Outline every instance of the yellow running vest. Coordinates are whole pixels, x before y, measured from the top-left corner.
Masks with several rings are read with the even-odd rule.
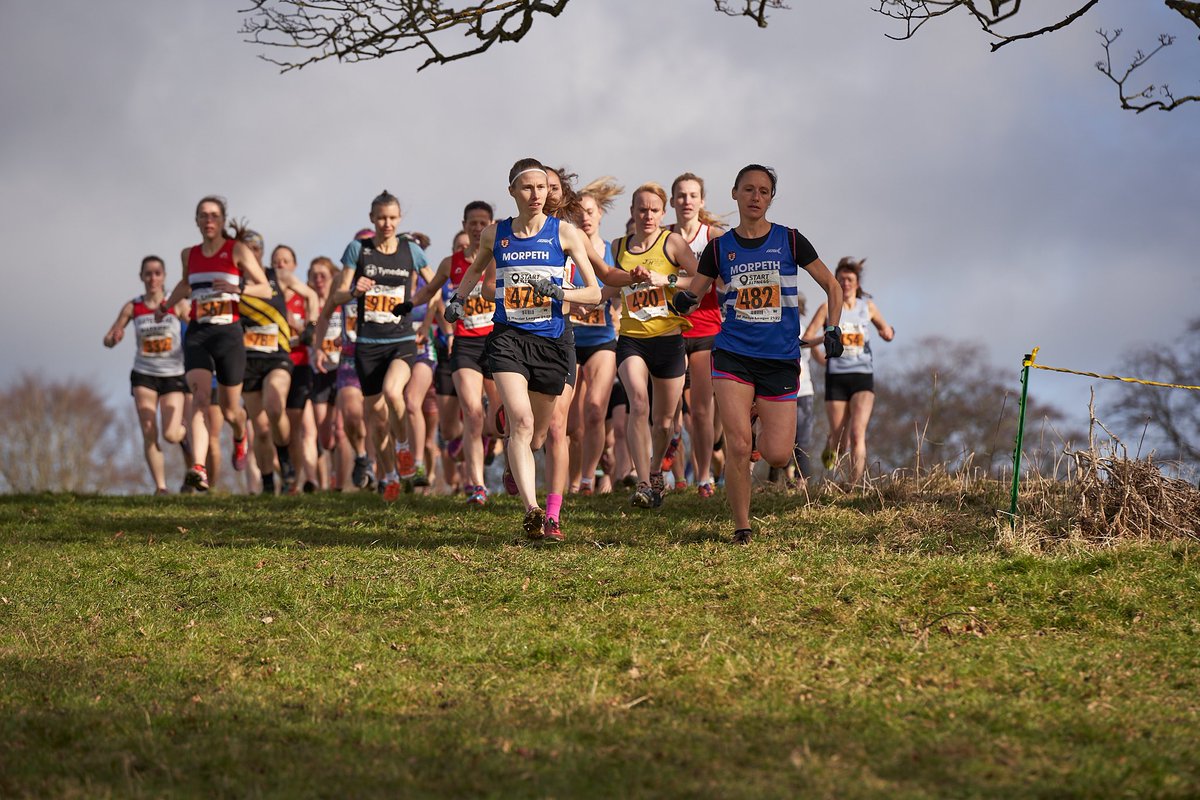
[[[636,338],[647,338],[680,333],[692,327],[687,319],[674,313],[667,304],[667,300],[673,297],[677,290],[666,286],[653,286],[648,283],[640,283],[622,288],[622,312],[619,331],[620,335]],[[665,244],[670,231],[663,229],[646,253],[633,254],[628,251],[626,237],[622,237],[611,243],[616,265],[628,273],[640,265],[651,271],[669,276],[678,274],[678,267],[670,261],[665,252]]]

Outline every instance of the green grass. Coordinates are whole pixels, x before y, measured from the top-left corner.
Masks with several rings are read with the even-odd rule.
[[[118,797],[460,797],[1193,797],[1200,794],[1200,578],[1193,550],[1183,543],[1039,554],[1009,552],[996,545],[990,500],[945,498],[883,509],[868,499],[825,500],[808,507],[783,496],[756,496],[760,533],[749,548],[730,547],[722,500],[670,497],[663,513],[633,513],[621,498],[568,499],[565,546],[532,546],[518,536],[520,512],[507,498],[470,514],[459,499],[407,498],[387,509],[374,497],[238,498],[93,498],[48,496],[0,497],[0,796]]]

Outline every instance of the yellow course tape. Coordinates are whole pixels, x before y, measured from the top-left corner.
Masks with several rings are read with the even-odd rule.
[[[1022,366],[1049,371],[1091,377],[1101,379],[1168,388],[1175,388],[1200,391],[1200,386],[1175,384],[1118,376],[1046,366],[1035,363],[1040,347],[1034,347],[1029,357],[1022,362]]]

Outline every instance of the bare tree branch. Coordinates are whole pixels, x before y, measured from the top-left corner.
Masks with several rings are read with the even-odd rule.
[[[931,20],[946,15],[960,8],[975,19],[983,31],[997,40],[990,47],[994,51],[1014,41],[1032,38],[1067,27],[1096,5],[1100,0],[1089,0],[1061,21],[1037,29],[1015,34],[1006,34],[999,31],[996,27],[1015,18],[1022,9],[1021,0],[989,0],[990,10],[981,10],[976,0],[878,0],[877,12],[892,19],[903,21],[906,27],[905,34],[888,37],[898,40],[913,38],[918,29]]]
[[[270,48],[298,49],[312,54],[298,59],[280,60],[263,55],[264,60],[281,67],[284,72],[331,59],[350,63],[378,59],[392,53],[424,48],[430,54],[417,71],[434,64],[443,64],[483,53],[498,42],[517,42],[529,32],[536,14],[559,17],[570,0],[481,0],[450,5],[439,0],[252,0],[252,5],[240,12],[246,15],[241,32],[248,42]],[[444,33],[456,28],[476,45],[444,50]]]
[[[1187,102],[1200,101],[1200,95],[1175,97],[1166,83],[1157,87],[1152,84],[1139,91],[1127,94],[1125,85],[1134,71],[1140,68],[1159,52],[1175,43],[1175,37],[1166,34],[1160,35],[1157,46],[1148,53],[1141,50],[1137,50],[1132,61],[1121,76],[1117,77],[1112,67],[1111,46],[1122,34],[1122,29],[1116,29],[1110,33],[1104,30],[1096,31],[1103,41],[1105,59],[1096,63],[1096,68],[1117,86],[1121,108],[1141,113],[1152,108],[1169,111]]]
[[[760,28],[768,27],[766,10],[771,9],[786,9],[791,8],[779,0],[743,0],[739,3],[722,0],[714,0],[715,11],[731,16],[744,16],[752,18]]]
[[[249,0],[241,31],[247,41],[271,51],[288,50],[293,52],[277,58],[264,54],[260,57],[287,72],[328,60],[356,62],[379,59],[391,53],[418,50],[428,54],[417,70],[479,55],[498,43],[520,41],[528,34],[539,15],[559,17],[571,0]],[[1033,8],[1020,19],[1027,22],[1039,6],[1017,0],[872,0],[875,12],[903,24],[903,33],[885,35],[894,40],[911,39],[927,23],[958,11],[971,17],[992,40],[992,52],[1015,42],[1036,38],[1068,28],[1096,6],[1101,0],[1076,0],[1076,9],[1061,19],[1043,26],[1011,32],[1019,14]],[[1167,111],[1200,98],[1194,95],[1177,97],[1166,84],[1128,93],[1125,87],[1130,75],[1177,38],[1171,34],[1160,35],[1158,45],[1148,53],[1139,50],[1129,68],[1120,77],[1112,70],[1110,46],[1121,33],[1118,29],[1111,37],[1103,31],[1105,59],[1096,65],[1118,87],[1121,107],[1138,113],[1153,108]],[[750,18],[762,29],[768,25],[768,11],[790,9],[785,0],[713,0],[714,11],[728,16]],[[1187,21],[1200,28],[1200,0],[1160,0]]]
[[[1004,33],[997,27],[1003,23],[1013,21],[1022,10],[1022,0],[987,0],[988,9],[981,8],[980,0],[877,0],[875,11],[887,17],[904,23],[904,33],[887,37],[897,40],[910,39],[928,22],[960,9],[975,19],[985,33],[996,40],[990,45],[993,52],[1011,43],[1034,38],[1063,29],[1073,24],[1098,4],[1099,0],[1086,0],[1063,19],[1051,24],[1017,33]],[[1118,29],[1110,35],[1107,31],[1099,31],[1104,43],[1105,59],[1096,63],[1096,68],[1118,86],[1121,108],[1139,113],[1154,108],[1169,111],[1185,103],[1200,100],[1198,96],[1175,97],[1168,85],[1149,86],[1137,92],[1127,93],[1125,86],[1132,73],[1143,65],[1158,52],[1174,43],[1176,37],[1168,34],[1160,35],[1157,46],[1148,53],[1138,50],[1126,71],[1118,77],[1112,68],[1110,47],[1122,32]],[[1163,0],[1166,6],[1176,11],[1185,19],[1200,28],[1200,3],[1196,0]]]

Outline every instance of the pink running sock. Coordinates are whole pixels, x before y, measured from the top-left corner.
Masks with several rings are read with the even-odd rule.
[[[563,498],[561,494],[548,494],[547,498],[546,513],[547,517],[558,521],[559,519]]]

